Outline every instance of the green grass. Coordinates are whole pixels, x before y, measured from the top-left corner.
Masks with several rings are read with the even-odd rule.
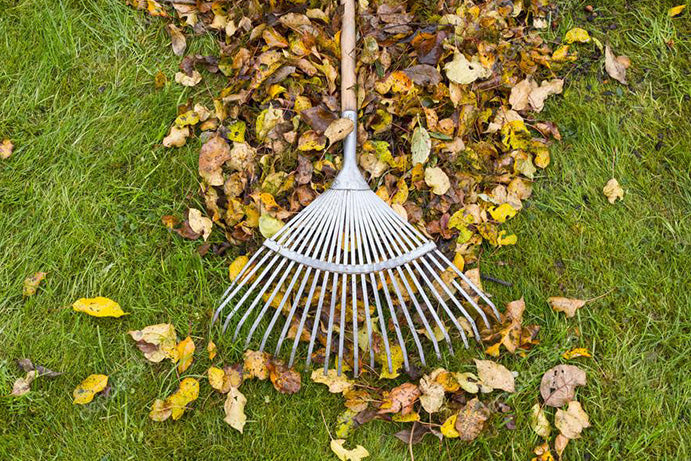
[[[194,410],[177,422],[153,423],[147,418],[151,402],[177,387],[176,375],[167,364],[146,364],[125,331],[170,320],[181,335],[190,332],[200,348],[205,344],[208,315],[226,285],[226,259],[198,257],[195,244],[169,233],[160,223],[161,215],[180,212],[198,200],[196,172],[197,139],[182,149],[166,150],[159,147],[177,106],[193,93],[174,83],[155,91],[152,76],[160,69],[172,80],[179,60],[171,54],[163,24],[132,10],[119,1],[1,0],[0,11],[0,137],[10,137],[16,146],[14,157],[0,164],[0,459],[333,459],[321,414],[330,425],[342,408],[341,398],[307,382],[297,396],[281,396],[265,381],[243,384],[249,421],[242,436],[223,422],[222,399],[204,383]],[[561,362],[560,353],[577,345],[591,348],[595,357],[577,362],[588,372],[588,386],[577,391],[593,425],[566,449],[566,459],[688,459],[691,455],[691,368],[688,357],[691,334],[691,222],[691,123],[690,30],[687,16],[670,21],[665,11],[676,2],[616,1],[598,2],[596,20],[587,22],[581,1],[563,2],[564,17],[553,37],[560,37],[570,27],[578,24],[632,59],[629,88],[603,81],[602,64],[592,57],[593,45],[580,46],[581,57],[569,77],[564,96],[550,98],[542,118],[557,121],[565,139],[553,149],[552,163],[540,176],[528,206],[510,225],[520,238],[517,246],[483,254],[483,271],[514,283],[512,288],[486,284],[500,304],[525,295],[528,322],[541,324],[541,345],[524,357],[502,357],[502,363],[519,372],[517,393],[508,398],[517,415],[517,430],[506,430],[498,417],[473,444],[429,438],[415,448],[415,459],[529,459],[538,439],[528,427],[529,408],[538,400],[538,384],[543,372]],[[376,421],[356,431],[349,442],[367,447],[373,460],[408,459],[407,447],[391,436],[399,425]],[[20,374],[13,361],[21,356],[65,373],[57,379],[37,379],[27,397],[7,398],[13,382]],[[118,320],[89,318],[66,309],[77,297],[100,295],[116,299],[131,315]],[[82,408],[71,404],[71,391],[91,372],[110,375],[111,393]],[[545,298],[556,295],[590,298],[613,290],[569,319],[550,310]],[[22,279],[36,271],[50,272],[36,297],[21,299]],[[614,176],[626,190],[624,201],[610,206],[601,189]],[[209,362],[200,356],[190,370],[192,376],[204,374]],[[192,38],[193,50],[214,49],[204,38]],[[450,366],[468,368],[467,356],[450,361]],[[225,351],[229,360],[237,358],[237,351]]]

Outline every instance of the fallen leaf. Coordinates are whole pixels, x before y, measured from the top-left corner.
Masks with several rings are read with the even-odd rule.
[[[173,324],[163,324],[149,325],[141,330],[128,331],[128,333],[136,342],[137,346],[143,353],[146,359],[152,362],[157,363],[167,358],[177,362],[178,357],[177,346],[177,337]]]
[[[421,126],[417,126],[413,132],[411,139],[411,144],[412,162],[414,166],[416,163],[424,164],[427,160],[431,151],[431,139],[429,134],[425,128]]]
[[[431,377],[426,375],[420,379],[419,388],[421,393],[420,400],[422,407],[430,414],[439,411],[444,401],[445,390],[443,386],[437,382],[433,381]]]
[[[224,406],[225,416],[224,421],[232,427],[242,433],[247,419],[244,410],[247,400],[245,396],[236,388],[231,388],[228,393]]]
[[[365,448],[360,445],[357,445],[356,448],[349,450],[344,447],[345,439],[332,439],[330,443],[330,447],[331,449],[341,461],[359,461],[364,458],[369,456],[369,452]]]
[[[225,163],[231,159],[231,149],[229,145],[221,136],[217,134],[204,143],[200,151],[198,165],[198,171],[200,176],[207,181],[210,186],[223,186],[224,182],[222,167]]]
[[[38,287],[43,279],[45,278],[46,274],[45,272],[38,272],[33,275],[26,278],[23,283],[23,296],[28,297],[33,296],[36,292]]]
[[[558,365],[549,370],[543,375],[540,386],[540,393],[546,405],[557,408],[574,399],[576,387],[586,385],[586,373],[575,365]]]
[[[449,190],[450,186],[450,182],[448,177],[441,168],[437,167],[429,167],[425,169],[424,176],[425,183],[431,188],[433,193],[437,195],[443,195]]]
[[[443,436],[449,438],[457,438],[461,435],[457,431],[455,427],[458,415],[457,413],[447,418],[440,428],[440,430]]]
[[[94,298],[81,298],[73,303],[73,310],[79,312],[83,312],[91,316],[98,317],[113,317],[118,318],[127,314],[123,312],[119,304],[105,297],[98,297]]]
[[[545,439],[549,439],[551,432],[551,427],[547,418],[544,411],[543,407],[537,402],[531,409],[531,414],[530,425],[534,432],[539,436]]]
[[[6,137],[0,144],[0,159],[7,159],[12,155],[14,146],[12,142],[8,139]]]
[[[213,366],[207,370],[207,374],[210,386],[217,391],[222,392],[223,388],[225,373],[223,369]]]
[[[186,144],[186,139],[189,137],[190,133],[189,127],[179,127],[175,125],[172,125],[168,134],[162,141],[163,146],[168,148],[173,147],[181,147]]]
[[[605,69],[610,77],[616,80],[625,85],[627,84],[626,77],[626,66],[619,60],[617,58],[611,50],[610,46],[606,44],[605,49]]]
[[[207,240],[211,232],[213,224],[210,219],[202,215],[201,211],[195,208],[190,208],[188,211],[188,219],[189,225],[193,232],[197,233],[202,235],[204,240]]]
[[[400,412],[402,416],[410,413],[413,409],[413,404],[417,401],[421,394],[418,386],[412,383],[405,383],[393,388],[389,393],[384,395],[378,412],[379,414],[396,413]]]
[[[244,378],[249,379],[256,378],[260,380],[266,380],[269,376],[268,364],[270,359],[269,355],[265,352],[246,350],[243,355],[244,359],[244,363],[243,367],[244,373]]]
[[[500,223],[504,223],[506,220],[511,218],[517,214],[517,210],[513,208],[509,203],[505,203],[497,207],[492,207],[488,209],[490,214],[494,220]]]
[[[455,429],[458,434],[460,439],[464,441],[472,441],[479,435],[484,427],[484,423],[490,417],[490,411],[478,398],[473,398],[458,412],[455,424]]]
[[[268,239],[272,237],[284,226],[284,222],[271,216],[267,214],[262,214],[259,219],[259,229],[261,233],[264,238]]]
[[[202,76],[198,71],[194,70],[191,75],[187,75],[186,73],[182,72],[177,72],[175,75],[175,81],[180,84],[184,86],[191,87],[196,86],[202,80]]]
[[[574,349],[567,351],[562,354],[562,357],[567,360],[573,359],[579,357],[592,357],[592,356],[588,350],[589,349],[583,348],[574,348]]]
[[[293,394],[298,392],[301,387],[301,375],[294,369],[286,367],[283,363],[276,361],[270,361],[267,365],[269,372],[269,377],[275,389],[281,393],[286,394]]]
[[[93,374],[89,376],[77,386],[73,392],[73,404],[86,404],[92,401],[95,395],[103,391],[108,386],[108,376],[101,374]]]
[[[37,376],[52,378],[59,376],[63,374],[63,372],[57,372],[49,369],[40,365],[34,364],[30,359],[26,358],[17,360],[17,364],[23,371],[28,372],[35,370],[38,374]]]
[[[589,33],[585,30],[581,28],[576,27],[569,30],[566,34],[564,39],[566,43],[570,44],[575,42],[584,43],[588,43],[591,39]]]
[[[160,399],[156,399],[153,404],[149,416],[150,419],[157,422],[165,421],[167,419],[171,416],[172,412],[169,402]]]
[[[171,410],[171,416],[173,420],[178,420],[184,413],[187,408],[187,405],[198,398],[199,392],[199,383],[196,379],[188,377],[182,380],[177,391],[167,398],[166,400]]]
[[[671,18],[679,16],[685,9],[687,5],[686,4],[682,4],[671,8],[668,11],[668,16]]]
[[[509,370],[502,365],[489,360],[481,360],[475,359],[474,361],[478,370],[478,376],[482,384],[493,389],[500,389],[510,393],[515,392],[514,376]]]
[[[210,361],[213,361],[217,354],[217,347],[215,343],[211,340],[210,340],[207,345],[207,349],[208,355]]]
[[[185,37],[181,30],[173,24],[168,24],[166,27],[171,37],[171,43],[172,49],[175,55],[179,56],[183,55],[187,46]]]
[[[336,369],[329,369],[325,376],[322,369],[314,370],[311,375],[311,381],[327,385],[330,393],[344,393],[353,387],[354,383],[348,379],[345,375],[338,376]]]
[[[341,140],[345,138],[348,134],[352,132],[354,128],[354,124],[352,120],[347,118],[340,118],[335,120],[328,126],[324,132],[324,136],[329,139],[329,144],[332,144]]]
[[[462,85],[469,84],[479,79],[486,79],[492,76],[492,71],[482,65],[477,56],[473,56],[472,60],[468,61],[464,54],[459,52],[456,52],[452,61],[443,66],[447,76],[452,82]]]
[[[378,379],[394,379],[401,375],[399,372],[403,366],[404,362],[403,352],[399,345],[395,345],[390,347],[391,369],[393,371],[389,371],[388,360],[385,349],[380,351],[380,352],[376,357],[382,364],[382,370]]]
[[[534,449],[534,453],[539,456],[531,459],[531,461],[555,461],[550,451],[549,443],[545,442]]]
[[[189,336],[177,344],[177,352],[178,362],[177,369],[180,374],[186,371],[193,362],[193,356],[195,349],[195,345],[191,337]]]
[[[606,196],[610,204],[614,204],[617,199],[623,200],[624,192],[616,179],[612,177],[607,183],[604,187],[603,190],[604,195]]]
[[[581,433],[584,428],[590,427],[589,417],[582,408],[581,404],[577,401],[570,401],[566,411],[559,409],[556,411],[555,418],[555,425],[560,431],[563,436],[569,439],[574,439],[579,438]]]
[[[38,371],[32,370],[28,371],[25,377],[19,378],[15,381],[13,385],[13,389],[10,395],[13,396],[21,396],[27,394],[30,390],[31,384],[38,375]]]
[[[546,80],[541,83],[539,87],[533,88],[528,97],[528,100],[533,109],[537,112],[541,112],[544,107],[544,102],[548,96],[562,93],[564,81],[563,79],[553,79],[548,81]]]
[[[558,312],[564,312],[569,319],[574,316],[577,310],[581,308],[586,304],[585,300],[565,298],[566,297],[548,297],[548,302],[553,309]]]

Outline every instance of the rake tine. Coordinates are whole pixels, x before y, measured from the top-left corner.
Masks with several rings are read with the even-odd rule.
[[[366,322],[366,326],[368,341],[368,346],[370,358],[370,367],[374,369],[374,351],[372,345],[372,334],[371,321],[369,309],[369,303],[367,291],[367,283],[365,275],[361,274],[360,279],[363,296],[363,300]],[[364,242],[361,235],[362,210],[360,206],[356,206],[358,220],[355,227],[357,246],[358,260],[359,264],[364,264],[363,250]],[[356,338],[357,345],[356,349],[359,349],[359,338],[356,334]],[[353,330],[357,331],[356,326]],[[353,288],[353,292],[355,293],[355,288]]]
[[[425,355],[416,330],[405,303],[399,287],[392,270],[387,270],[397,296],[402,311],[410,329],[419,352],[422,364],[426,365]],[[380,200],[376,195],[372,194],[368,203],[371,212],[380,227],[384,224],[378,215],[377,211],[379,203],[376,201]],[[390,244],[386,238],[381,238],[392,257],[400,255],[400,251],[393,252]],[[429,330],[429,326],[425,318],[424,323],[432,339],[434,337],[433,333]],[[438,345],[434,339],[435,347],[435,351],[439,353]],[[399,275],[403,275],[399,267],[397,268]],[[384,253],[382,246],[379,243],[380,250]],[[416,299],[413,303],[417,305]],[[417,306],[419,313],[419,306]],[[413,296],[411,299],[415,299]]]
[[[441,259],[447,264],[454,269],[454,270],[463,280],[466,284],[478,294],[483,301],[490,306],[497,320],[501,320],[499,312],[494,304],[482,290],[478,289],[474,283],[454,265],[438,250],[436,252]]]
[[[217,320],[219,315],[222,310],[232,298],[239,289],[241,289],[244,284],[251,276],[247,277],[244,277],[246,271],[251,267],[253,262],[261,255],[265,247],[261,247],[248,261],[226,290],[222,296],[223,301],[215,311],[212,320],[212,326]],[[258,266],[271,255],[268,252],[257,266]],[[237,285],[239,285],[237,289],[229,297],[228,293]]]
[[[303,277],[295,298],[294,299],[278,340],[274,354],[274,356],[278,356],[280,351],[281,346],[290,328],[295,313],[305,287],[306,287],[308,280],[312,270],[312,267],[308,267]],[[268,329],[264,336],[260,347],[260,351],[262,350],[269,336],[269,331]]]
[[[304,266],[300,264],[295,274],[268,326],[264,336],[259,350],[263,351],[264,345],[278,318],[286,301]],[[314,247],[317,241],[321,242],[321,238],[317,239],[313,238],[315,230],[321,229],[321,227],[328,217],[326,213],[319,215],[318,219],[313,228],[306,232],[301,245],[298,250],[301,252],[307,246],[305,254],[311,255]],[[252,326],[246,341],[247,346],[253,333],[259,324],[264,315],[268,305],[270,305],[270,300],[264,307]],[[316,248],[315,253],[319,250]],[[305,287],[303,282],[302,287]],[[301,287],[300,292],[303,291]],[[289,324],[289,318],[287,324]]]
[[[397,271],[400,277],[427,332],[433,345],[436,355],[441,358],[441,354],[439,348],[436,338],[423,311],[418,302],[410,286],[406,276],[400,267],[396,267]],[[393,255],[400,256],[404,253],[398,246],[405,249],[405,245],[399,240],[396,230],[392,228],[385,215],[381,219],[377,218],[380,225],[384,227],[389,231],[389,235],[394,237],[395,241],[390,241],[384,240],[385,245]],[[403,306],[404,314],[409,323],[411,330],[416,331],[401,298],[400,302]],[[405,266],[409,272],[413,281],[417,286],[417,281],[414,276],[407,263]],[[442,331],[446,330],[435,315],[435,317],[437,324]],[[425,364],[424,355],[421,355],[422,364]],[[409,251],[415,249],[411,247],[405,251]],[[397,288],[397,283],[393,278],[395,287]],[[425,296],[425,300],[429,302]],[[391,250],[392,245],[394,250]]]
[[[313,276],[313,282],[310,289],[300,322],[294,341],[289,360],[288,367],[292,367],[294,361],[295,355],[299,342],[306,320],[316,287],[319,279],[320,272],[318,269]]]
[[[357,276],[353,274],[351,278],[352,325],[353,329],[353,369],[354,377],[358,378],[359,372],[359,352],[358,319],[357,292]],[[354,265],[356,259],[357,251],[356,247],[359,247],[359,238],[357,234],[357,230],[355,225],[351,222],[349,233],[350,231],[352,237],[351,246],[351,260]],[[353,214],[354,218],[358,218],[354,197],[355,193],[350,193],[350,203],[353,210]]]
[[[340,309],[339,338],[337,364],[337,373],[339,377],[342,370],[343,353],[346,325],[345,316],[346,316],[347,284],[348,278],[347,274],[342,274],[341,298]],[[352,196],[352,192],[348,191],[347,194],[346,219],[344,225],[344,239],[343,246],[338,249],[343,249],[344,264],[348,264],[350,237],[352,218],[351,200]]]

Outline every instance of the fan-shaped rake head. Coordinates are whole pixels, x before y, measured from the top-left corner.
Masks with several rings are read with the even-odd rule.
[[[227,290],[214,316],[214,323],[224,314],[223,331],[234,325],[234,339],[247,329],[245,344],[247,348],[258,329],[263,328],[259,350],[265,349],[273,331],[278,335],[274,353],[279,356],[284,341],[290,337],[293,343],[288,364],[292,367],[301,338],[309,343],[306,360],[309,367],[317,341],[324,346],[324,370],[329,369],[331,353],[336,355],[336,367],[340,375],[345,362],[358,374],[362,360],[360,353],[367,350],[370,367],[374,367],[375,356],[392,371],[392,349],[398,346],[402,352],[404,369],[410,369],[406,337],[411,336],[421,362],[426,365],[425,353],[419,332],[429,339],[437,356],[441,357],[439,341],[444,340],[452,352],[453,348],[446,324],[451,323],[468,348],[466,328],[479,340],[475,317],[489,328],[488,316],[478,303],[483,301],[495,317],[499,315],[493,303],[424,236],[396,213],[372,191],[333,188],[322,194],[271,238],[251,258]]]

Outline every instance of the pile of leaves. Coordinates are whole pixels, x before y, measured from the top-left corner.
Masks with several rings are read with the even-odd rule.
[[[500,228],[522,208],[538,169],[550,163],[549,144],[561,136],[554,123],[537,121],[534,114],[541,111],[548,96],[562,92],[563,81],[554,74],[576,56],[567,44],[554,50],[538,33],[557,14],[551,1],[442,1],[434,12],[413,1],[359,1],[357,71],[359,164],[372,188],[400,214],[436,241],[461,264],[476,262],[481,242],[496,246],[515,244],[517,237]],[[162,144],[169,147],[184,145],[189,137],[197,135],[203,142],[199,158],[199,173],[208,214],[232,244],[245,242],[248,251],[327,188],[341,165],[339,117],[339,59],[340,9],[336,1],[208,2],[173,3],[171,7],[143,0],[134,3],[154,15],[168,17],[173,51],[184,56],[187,34],[213,34],[220,48],[217,56],[185,55],[174,81],[187,86],[196,86],[203,80],[226,82],[213,101],[193,101],[183,105]],[[191,239],[209,235],[190,231],[188,219],[177,230]]]

